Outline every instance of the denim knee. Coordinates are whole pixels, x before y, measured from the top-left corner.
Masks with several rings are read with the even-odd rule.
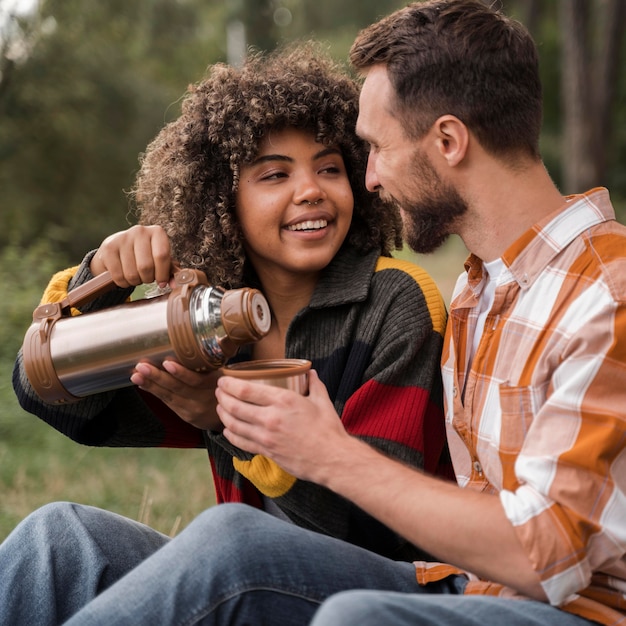
[[[200,513],[189,525],[185,531],[186,534],[198,533],[210,537],[220,537],[221,540],[230,537],[236,538],[243,533],[247,533],[251,530],[253,535],[269,516],[261,510],[242,503],[222,503],[209,508]]]
[[[54,538],[60,529],[66,530],[71,524],[68,520],[75,517],[74,504],[67,502],[55,502],[46,504],[32,512],[17,526],[13,532],[17,534],[28,534],[37,538],[47,537]]]
[[[347,624],[360,624],[365,622],[368,618],[370,611],[369,603],[368,602],[371,596],[371,592],[358,590],[351,590],[337,593],[326,599],[315,614],[314,619],[310,622],[310,626],[344,626]]]

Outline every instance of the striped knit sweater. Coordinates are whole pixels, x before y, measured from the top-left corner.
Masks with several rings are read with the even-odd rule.
[[[310,359],[326,386],[346,429],[387,454],[423,470],[452,478],[443,425],[440,359],[446,316],[445,305],[433,280],[417,265],[371,253],[364,256],[349,248],[342,251],[324,271],[308,307],[301,310],[292,321],[287,334],[285,357]],[[71,405],[52,406],[40,401],[25,376],[20,352],[12,380],[20,405],[79,443],[98,446],[134,446],[195,447],[207,445],[218,502],[243,502],[262,508],[267,497],[294,523],[356,544],[392,558],[411,560],[424,557],[420,551],[340,496],[316,485],[290,477],[274,464],[236,449],[219,433],[204,433],[188,425],[155,398],[132,387],[91,396]],[[89,279],[89,254],[80,266],[55,276],[44,297],[47,302],[61,300],[71,277],[70,289]],[[82,313],[120,303],[129,295],[127,290],[117,289],[84,306]],[[237,361],[251,358],[245,347],[236,357]]]

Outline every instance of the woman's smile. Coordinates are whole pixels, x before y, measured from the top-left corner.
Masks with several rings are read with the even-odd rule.
[[[287,226],[287,230],[294,231],[316,231],[327,227],[328,221],[324,219],[319,219],[315,220],[308,220],[291,225]]]

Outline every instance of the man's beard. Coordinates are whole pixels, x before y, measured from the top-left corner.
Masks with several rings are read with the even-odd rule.
[[[404,231],[404,238],[408,246],[417,253],[431,253],[441,246],[452,232],[454,223],[467,212],[468,208],[467,204],[454,187],[444,182],[439,176],[426,156],[420,151],[416,151],[413,161],[414,182],[421,187],[420,199],[413,200],[407,197],[398,199],[402,212]]]

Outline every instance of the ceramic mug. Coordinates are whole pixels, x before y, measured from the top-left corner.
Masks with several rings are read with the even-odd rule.
[[[296,391],[305,396],[308,392],[308,373],[311,367],[311,362],[304,359],[265,359],[263,360],[255,360],[236,363],[225,366],[221,369],[222,374],[262,383],[273,386]]]

